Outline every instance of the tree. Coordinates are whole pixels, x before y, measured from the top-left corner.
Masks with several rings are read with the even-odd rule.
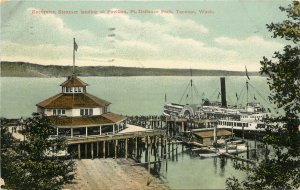
[[[39,114],[33,114],[33,117],[25,120],[25,128],[24,133],[26,141],[18,141],[14,140],[13,146],[7,147],[6,143],[1,138],[2,162],[1,168],[2,170],[2,177],[5,182],[5,188],[10,189],[59,189],[66,183],[71,182],[74,178],[74,174],[75,164],[69,155],[60,155],[61,151],[66,150],[65,138],[50,138],[50,135],[56,133],[56,129],[52,125],[47,117]]]
[[[265,58],[260,62],[262,66],[260,73],[268,76],[268,82],[271,92],[269,100],[280,108],[284,110],[284,115],[268,120],[269,124],[266,130],[266,134],[261,141],[273,149],[256,165],[252,166],[242,166],[238,164],[237,168],[247,171],[247,177],[244,181],[240,182],[235,178],[231,178],[227,180],[227,189],[294,189],[300,187],[300,133],[298,127],[300,124],[299,120],[300,106],[300,48],[299,44],[300,36],[300,3],[296,1],[287,7],[280,7],[279,9],[286,12],[288,18],[280,23],[275,23],[267,24],[268,31],[273,32],[273,38],[282,38],[286,40],[288,45],[284,47],[282,52],[275,52],[272,59]]]

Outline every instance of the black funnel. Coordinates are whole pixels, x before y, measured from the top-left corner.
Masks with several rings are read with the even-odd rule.
[[[221,103],[222,107],[227,107],[226,94],[226,90],[225,77],[221,77],[220,79],[221,87]]]

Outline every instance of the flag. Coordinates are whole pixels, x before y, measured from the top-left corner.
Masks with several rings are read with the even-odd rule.
[[[111,31],[115,30],[115,28],[113,27],[108,29]]]
[[[220,91],[217,98],[219,98],[221,94]]]
[[[78,47],[77,43],[75,41],[75,37],[74,40],[74,51],[77,51]]]
[[[167,96],[165,92],[165,102],[167,102]]]
[[[236,95],[237,101],[239,99],[238,96],[237,92]]]
[[[186,98],[188,98],[188,94],[187,93]]]
[[[248,79],[249,81],[250,79],[250,78],[248,74],[246,66],[245,67],[246,75]]]
[[[255,94],[254,96],[254,100],[256,100]]]

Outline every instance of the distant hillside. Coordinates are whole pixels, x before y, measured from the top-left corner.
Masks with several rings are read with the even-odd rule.
[[[76,73],[81,76],[190,76],[190,69],[171,69],[149,68],[123,67],[106,66],[87,66],[83,67],[76,67]],[[1,64],[1,77],[64,77],[70,75],[72,72],[72,66],[43,65],[21,62],[10,62],[2,61]],[[207,70],[193,69],[192,72],[193,76],[241,76],[245,75],[245,71],[235,71],[213,70]],[[249,75],[254,76],[260,75],[258,72],[249,72]]]

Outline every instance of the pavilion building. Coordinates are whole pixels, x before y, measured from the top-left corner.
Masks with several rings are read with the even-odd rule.
[[[69,138],[80,137],[84,136],[105,135],[118,133],[118,132],[126,127],[126,117],[109,112],[109,106],[111,103],[109,102],[87,93],[87,88],[88,84],[79,79],[75,74],[73,74],[67,78],[67,80],[61,84],[62,92],[47,99],[37,104],[36,104],[38,113],[42,113],[49,117],[49,118],[57,129],[57,135],[65,135]]]

